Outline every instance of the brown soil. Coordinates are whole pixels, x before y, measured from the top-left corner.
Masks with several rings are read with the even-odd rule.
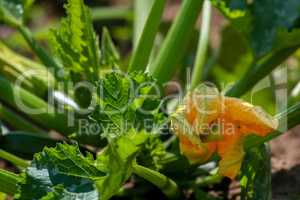
[[[272,182],[273,200],[300,200],[300,125],[287,133],[276,139],[271,142],[272,160]]]

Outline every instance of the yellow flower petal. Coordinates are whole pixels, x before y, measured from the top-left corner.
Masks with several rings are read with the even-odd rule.
[[[225,102],[225,110],[224,117],[229,121],[230,121],[240,127],[240,131],[244,133],[245,134],[254,133],[261,136],[264,136],[278,127],[278,123],[276,119],[269,115],[259,107],[254,106],[250,104],[239,99],[226,97]]]
[[[243,145],[243,141],[241,138],[237,138],[230,146],[229,145],[226,151],[223,155],[219,155],[221,156],[221,160],[219,162],[219,174],[221,174],[223,176],[230,177],[228,178],[234,179],[239,172],[240,170],[244,155]]]
[[[194,127],[196,134],[200,135],[202,132],[208,128],[209,124],[218,118],[221,112],[221,97],[217,89],[214,87],[209,86],[205,84],[201,84],[191,93],[188,94],[183,103],[185,106],[185,117],[190,125]]]
[[[201,85],[194,91],[189,93],[177,110],[171,117],[171,122],[174,133],[179,137],[181,153],[185,155],[192,163],[206,162],[216,152],[221,158],[219,164],[219,173],[232,179],[237,175],[240,170],[241,164],[244,156],[243,143],[243,139],[245,135],[253,133],[262,136],[266,135],[278,127],[278,122],[261,109],[239,99],[221,96],[216,88],[210,87],[206,85]]]
[[[203,163],[207,161],[212,155],[215,152],[216,148],[216,144],[214,143],[208,144],[204,144],[204,143],[200,145],[194,144],[186,137],[184,136],[179,136],[180,143],[180,147],[181,153],[187,157],[190,163],[194,164],[195,163]]]

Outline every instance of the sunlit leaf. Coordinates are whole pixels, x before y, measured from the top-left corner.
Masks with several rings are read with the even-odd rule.
[[[102,152],[100,154],[97,158],[97,164],[100,169],[107,173],[104,179],[97,182],[97,186],[102,196],[102,200],[106,200],[110,198],[118,192],[123,184],[128,179],[132,172],[132,165],[135,158],[137,154],[141,147],[148,137],[147,133],[143,132],[137,133],[139,132],[131,131],[130,132],[116,140],[115,142],[109,144],[107,148]]]
[[[66,5],[67,17],[62,20],[59,28],[52,30],[51,35],[51,45],[54,51],[58,56],[62,62],[67,71],[71,73],[70,75],[73,81],[76,82],[87,79],[87,80],[95,82],[98,76],[100,64],[100,53],[98,41],[97,37],[94,31],[91,16],[89,9],[85,6],[83,0],[69,0]],[[81,74],[85,74],[87,77],[84,79]]]
[[[27,168],[19,184],[19,190],[15,197],[18,199],[62,199],[69,198],[92,199],[97,200],[99,199],[99,195],[95,187],[94,181],[96,181],[106,174],[95,166],[95,162],[89,153],[86,158],[80,152],[78,147],[74,145],[59,144],[54,148],[46,148],[40,153],[36,154],[32,162],[31,166]]]
[[[98,135],[109,140],[116,138],[122,135],[132,128],[140,130],[144,129],[148,131],[154,130],[157,126],[163,122],[164,118],[163,114],[158,109],[160,105],[158,97],[153,95],[150,98],[149,93],[153,87],[153,83],[155,80],[149,75],[141,73],[122,74],[121,72],[117,71],[111,73],[107,73],[99,82],[97,89],[99,96],[99,103],[94,110],[89,116],[88,120],[92,123],[97,123],[101,125]],[[88,133],[80,133],[83,134],[90,134]]]

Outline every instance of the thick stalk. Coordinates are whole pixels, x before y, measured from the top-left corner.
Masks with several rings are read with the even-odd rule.
[[[176,183],[175,182],[164,175],[158,172],[145,167],[141,166],[137,164],[133,164],[133,171],[134,173],[150,182],[156,186],[170,199],[175,199],[179,197],[180,193],[180,192]]]
[[[21,130],[29,131],[35,133],[46,133],[46,132],[34,124],[18,114],[9,108],[5,106],[0,103],[0,119],[10,124],[14,129]]]
[[[205,177],[205,178],[198,181],[197,179],[196,184],[198,186],[203,186],[212,185],[218,183],[220,183],[222,181],[223,177],[224,176],[222,176],[218,173],[208,176]]]
[[[160,84],[162,84],[170,80],[173,76],[176,70],[176,65],[178,64],[184,53],[183,53],[190,39],[190,34],[192,33],[195,24],[198,18],[202,5],[203,0],[185,0],[181,2],[183,4],[178,15],[175,20],[169,31],[158,55],[154,61],[149,67],[150,74],[151,74],[157,79]]]
[[[92,19],[97,21],[98,20],[128,20],[132,18],[132,12],[130,7],[126,6],[116,6],[112,7],[98,7],[91,9],[92,17]]]
[[[20,168],[25,168],[29,166],[29,162],[26,161],[16,156],[5,151],[1,149],[0,150],[0,158],[1,158],[10,162],[16,166]]]
[[[48,88],[53,88],[55,84],[55,80],[52,74],[48,70],[45,66],[31,60],[15,52],[9,48],[2,42],[0,42],[0,73],[8,79],[12,81],[22,80],[22,87],[27,89],[39,96],[43,97],[47,95]]]
[[[38,97],[23,89],[13,84],[4,78],[0,76],[0,100],[23,113],[39,124],[45,128],[55,130],[63,134],[63,135],[67,135],[73,132],[72,127],[68,127],[67,120],[67,116],[63,113],[56,113],[54,107],[53,107]]]
[[[19,177],[15,174],[2,169],[0,169],[0,191],[5,193],[8,194],[13,195],[17,190],[17,185]]]
[[[164,9],[166,1],[167,0],[156,0],[153,4],[153,5],[145,23],[140,37],[137,45],[134,51],[129,67],[129,71],[143,71],[146,69],[152,49],[157,31],[159,27]]]
[[[203,66],[204,66],[207,53],[207,51],[209,40],[210,25],[211,19],[211,13],[212,9],[211,2],[210,0],[205,0],[204,2],[203,9],[202,24],[200,30],[200,35],[197,52],[194,67],[191,84],[191,89],[194,89],[200,82],[203,76]]]
[[[138,43],[139,39],[141,35],[148,15],[150,11],[153,4],[154,0],[134,0],[134,24],[133,31],[134,29],[133,41],[134,47],[136,47]]]

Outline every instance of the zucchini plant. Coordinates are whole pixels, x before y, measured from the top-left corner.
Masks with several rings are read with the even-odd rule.
[[[268,142],[300,124],[300,106],[297,95],[289,95],[300,79],[292,82],[287,75],[291,69],[282,65],[290,58],[297,59],[297,51],[300,46],[299,12],[300,4],[299,0],[255,0],[251,1],[237,0],[183,0],[176,16],[165,34],[162,28],[163,15],[167,5],[167,0],[135,0],[134,7],[110,8],[88,8],[82,0],[67,0],[65,4],[66,16],[61,19],[59,25],[48,30],[47,45],[51,48],[43,48],[25,21],[30,13],[34,0],[0,0],[0,19],[2,23],[18,32],[30,48],[34,56],[29,58],[14,51],[7,40],[0,39],[0,157],[15,166],[14,170],[0,169],[0,200],[8,196],[18,199],[151,199],[226,199],[228,181],[235,180],[240,181],[241,199],[271,200],[271,166]],[[133,47],[129,59],[119,52],[107,28],[103,28],[101,38],[94,30],[94,20],[117,19],[134,20]],[[217,51],[212,48],[212,16],[213,12],[220,12],[227,20],[227,24],[219,34],[222,41]],[[265,79],[270,85],[262,91],[256,89]],[[276,83],[289,85],[284,94],[277,87]],[[220,190],[222,195],[215,197],[210,195],[210,190]],[[202,21],[199,31],[196,25],[201,12]],[[264,110],[254,105],[253,98],[257,98],[259,104]],[[195,46],[194,34],[199,35]],[[187,79],[181,75],[189,71]],[[221,190],[215,185],[225,185]],[[172,93],[174,84],[178,89]],[[280,98],[284,95],[290,99]]]

